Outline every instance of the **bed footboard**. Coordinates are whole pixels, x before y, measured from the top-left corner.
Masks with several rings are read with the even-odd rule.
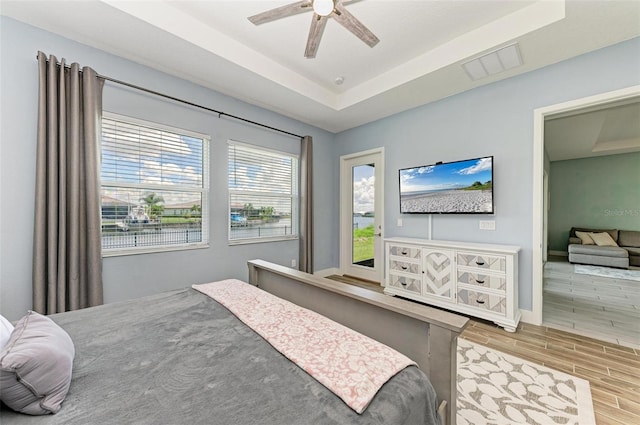
[[[261,260],[252,260],[248,262],[249,272],[249,282],[275,295],[317,312],[389,346],[411,358],[428,376],[441,402],[445,402],[443,416],[445,423],[455,425],[456,411],[456,359],[457,337],[467,325],[468,319],[459,315],[389,296],[362,288],[323,278]]]

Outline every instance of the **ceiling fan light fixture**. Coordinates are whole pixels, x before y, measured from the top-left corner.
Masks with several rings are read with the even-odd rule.
[[[319,15],[324,17],[329,15],[333,12],[335,5],[333,0],[313,0],[312,5],[314,12]]]

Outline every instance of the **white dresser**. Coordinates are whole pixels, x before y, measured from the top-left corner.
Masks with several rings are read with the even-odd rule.
[[[407,238],[390,238],[385,240],[385,255],[386,263],[384,290],[386,294],[400,296],[443,308],[492,321],[511,333],[515,331],[521,316],[518,306],[518,253],[521,247],[515,246],[430,240]]]

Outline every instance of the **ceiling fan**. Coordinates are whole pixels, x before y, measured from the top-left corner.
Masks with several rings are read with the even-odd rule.
[[[371,47],[375,46],[379,41],[377,37],[346,9],[343,5],[353,0],[306,0],[293,3],[266,11],[252,16],[248,18],[253,24],[258,25],[301,13],[312,10],[314,12],[311,24],[304,56],[307,58],[315,58],[318,47],[327,22],[330,17],[340,24],[355,35],[365,43]]]

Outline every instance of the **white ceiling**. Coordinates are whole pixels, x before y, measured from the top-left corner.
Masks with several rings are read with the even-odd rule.
[[[303,55],[311,18],[310,11],[255,27],[246,17],[295,1],[217,1],[144,1],[98,0],[72,1],[20,1],[0,0],[0,13],[27,23],[194,82],[242,100],[332,132],[342,131],[485,84],[526,72],[640,35],[640,1],[549,0],[539,1],[511,0],[353,0],[344,6],[381,40],[371,49],[334,21],[329,20],[315,59],[305,59]],[[460,65],[465,62],[514,42],[518,43],[524,65],[477,81],[471,81]],[[343,85],[333,84],[337,77],[344,77]],[[47,52],[64,58],[66,52]]]
[[[617,154],[640,151],[640,98],[634,98],[624,101],[605,104],[547,118],[545,122],[545,149],[550,160],[556,161]]]

